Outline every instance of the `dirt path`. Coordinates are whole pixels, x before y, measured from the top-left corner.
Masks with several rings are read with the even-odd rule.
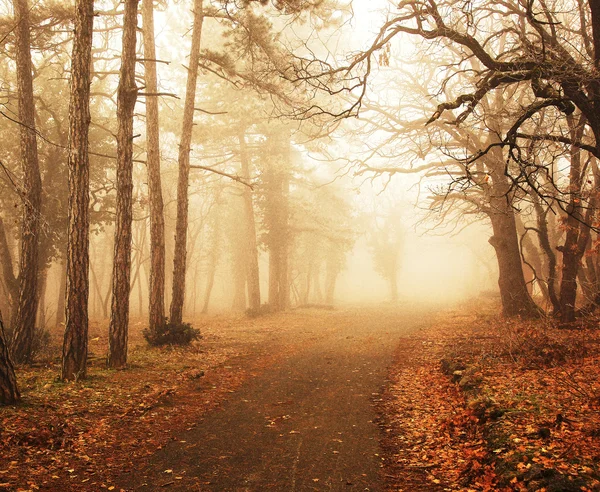
[[[299,490],[384,490],[380,474],[382,459],[379,443],[380,436],[374,404],[385,382],[386,372],[399,338],[420,327],[426,318],[422,313],[368,309],[325,313],[312,317],[296,317],[292,313],[278,335],[271,340],[268,352],[272,355],[280,351],[287,355],[248,381],[217,409],[211,412],[193,428],[178,436],[122,480],[121,487],[136,490],[294,491]]]

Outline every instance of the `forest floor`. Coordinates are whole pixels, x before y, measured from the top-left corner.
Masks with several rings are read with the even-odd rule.
[[[105,370],[106,323],[93,324],[90,331],[91,365],[88,380],[65,384],[57,382],[60,334],[56,332],[45,362],[17,369],[24,402],[20,407],[0,409],[0,490],[218,490],[368,490],[425,491],[448,490],[540,490],[553,491],[600,490],[600,470],[600,330],[580,326],[559,330],[544,322],[506,321],[496,315],[498,307],[478,302],[478,314],[465,307],[434,312],[414,307],[367,307],[329,311],[306,309],[254,319],[213,316],[194,320],[204,337],[189,348],[149,349],[141,337],[142,321],[131,323],[129,369],[120,371]]]
[[[598,319],[588,319],[561,330],[547,320],[527,322],[516,319],[508,320],[499,316],[497,305],[479,299],[474,305],[437,313],[427,329],[400,341],[380,408],[384,417],[384,447],[387,457],[385,472],[390,490],[403,491],[521,491],[566,492],[600,490],[600,333]]]

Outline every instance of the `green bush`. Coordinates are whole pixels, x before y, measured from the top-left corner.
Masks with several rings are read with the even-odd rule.
[[[147,328],[143,330],[143,335],[147,342],[152,346],[177,345],[188,345],[193,341],[201,338],[200,330],[193,328],[190,323],[184,323],[178,324],[165,321],[165,322],[158,330],[151,330]]]

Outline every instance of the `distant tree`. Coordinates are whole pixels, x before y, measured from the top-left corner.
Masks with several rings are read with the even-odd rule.
[[[390,300],[394,303],[398,301],[398,276],[401,265],[405,237],[400,212],[396,209],[400,206],[396,203],[390,213],[384,217],[380,224],[377,217],[374,218],[371,229],[369,233],[369,245],[375,269],[388,283],[390,291]]]
[[[289,305],[290,300],[289,264],[290,241],[289,218],[289,191],[291,172],[291,143],[289,129],[281,126],[267,129],[265,148],[263,152],[264,157],[263,170],[261,178],[263,195],[263,225],[265,229],[265,242],[269,255],[269,284],[268,299],[270,310],[285,310]]]
[[[258,256],[257,238],[253,197],[253,190],[246,186],[242,191],[243,195],[245,225],[246,253],[246,280],[249,308],[252,312],[257,313],[260,309],[261,303],[260,282]],[[250,159],[247,146],[245,130],[240,127],[238,136],[240,160],[241,166],[241,176],[248,184],[251,180]]]
[[[87,376],[88,323],[89,269],[89,157],[88,141],[90,118],[90,108],[89,103],[91,76],[90,72],[93,29],[94,7],[94,0],[76,0],[75,33],[73,48],[71,76],[71,94],[69,106],[69,155],[68,159],[69,179],[68,237],[66,263],[66,307],[61,379],[71,380]]]
[[[123,368],[127,362],[127,353],[131,264],[133,206],[132,196],[133,190],[133,116],[138,90],[135,79],[137,18],[138,14],[138,0],[126,0],[123,24],[123,36],[121,65],[117,99],[117,120],[118,124],[117,143],[117,183],[116,188],[117,196],[113,274],[111,317],[109,325],[109,349],[107,362],[109,368]]]
[[[183,115],[179,148],[178,165],[177,200],[177,213],[175,239],[172,295],[170,311],[170,324],[182,324],[185,291],[185,278],[186,274],[188,217],[189,199],[188,195],[190,167],[190,155],[198,71],[200,60],[200,50],[204,18],[203,7],[203,0],[194,0],[193,15],[192,41],[191,45]]]
[[[27,0],[14,0],[13,4],[15,13],[15,42],[18,102],[20,123],[20,148],[23,173],[22,194],[23,215],[21,229],[21,243],[19,265],[19,297],[15,317],[12,323],[13,331],[11,349],[15,362],[30,362],[32,355],[32,345],[36,320],[38,301],[38,283],[39,247],[42,189],[37,146],[33,84],[33,70],[30,47],[30,33],[29,6]]]

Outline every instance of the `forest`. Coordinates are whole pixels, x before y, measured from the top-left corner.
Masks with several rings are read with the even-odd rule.
[[[0,136],[0,490],[433,490],[600,491],[600,332],[600,0],[579,0],[0,0]]]

